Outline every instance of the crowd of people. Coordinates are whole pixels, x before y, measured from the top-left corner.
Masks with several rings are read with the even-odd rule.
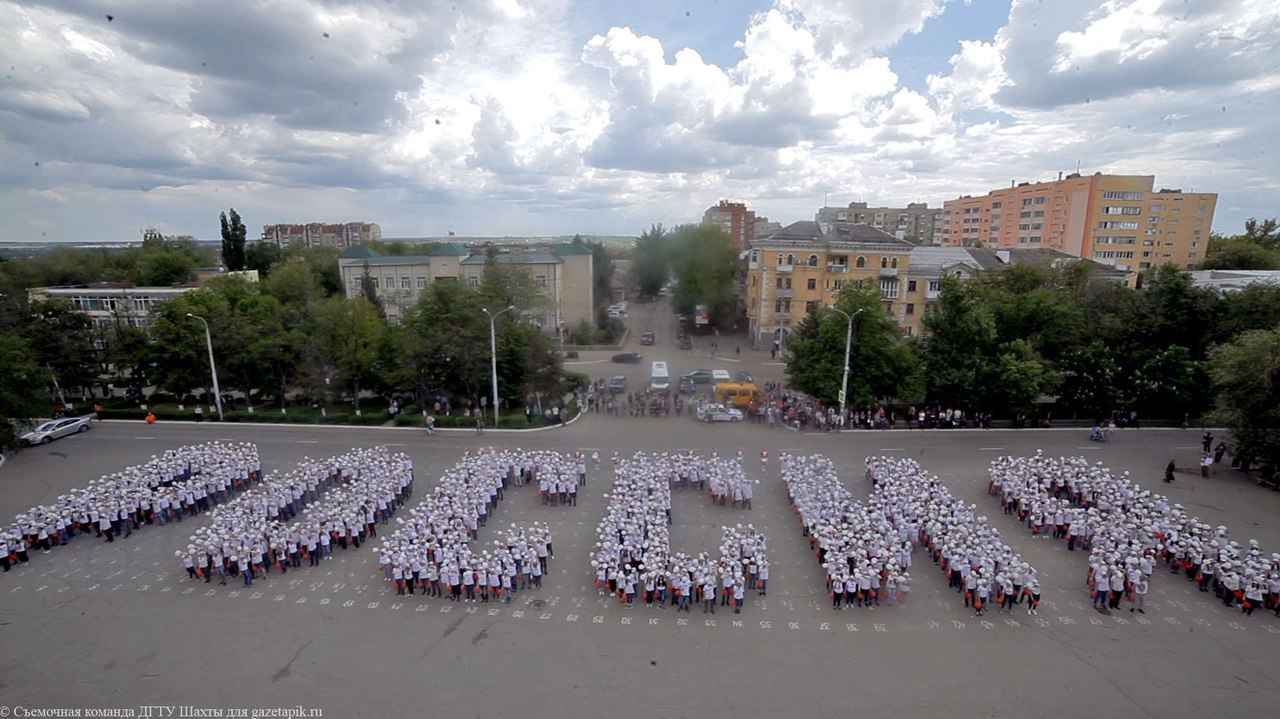
[[[766,537],[750,524],[723,528],[719,557],[706,553],[691,554],[671,551],[670,535],[672,488],[676,486],[702,487],[712,475],[732,473],[726,467],[741,469],[741,461],[702,458],[692,452],[688,454],[635,455],[627,460],[614,455],[615,475],[604,520],[597,527],[598,539],[590,555],[599,595],[613,594],[628,608],[642,597],[647,607],[673,606],[679,611],[691,612],[691,605],[700,604],[704,613],[714,613],[718,604],[740,614],[748,591],[766,595],[769,572]]]
[[[397,518],[398,528],[375,549],[385,581],[394,582],[398,595],[446,596],[456,602],[509,602],[520,589],[539,588],[554,553],[550,529],[544,522],[525,527],[509,526],[486,548],[473,547],[479,532],[508,487],[537,483],[540,476],[573,477],[576,482],[586,483],[585,465],[580,457],[571,457],[554,452],[531,452],[490,448],[473,453],[468,449],[460,461],[444,473],[432,494],[410,510],[407,518]]]
[[[284,572],[300,568],[304,559],[312,567],[332,557],[333,548],[355,549],[375,535],[378,524],[385,524],[412,493],[413,469],[409,456],[379,448],[354,449],[345,454],[322,460],[305,459],[289,472],[267,474],[260,485],[212,510],[210,524],[195,531],[185,549],[175,551],[190,579],[210,582],[216,574],[220,584],[242,577],[245,587],[274,568]]]
[[[133,531],[150,524],[165,524],[204,512],[247,488],[262,476],[257,447],[253,444],[212,442],[169,450],[141,464],[91,481],[87,486],[62,494],[49,504],[34,507],[16,516],[14,521],[0,533],[0,564],[6,573],[13,565],[27,563],[33,550],[47,552],[82,535],[92,534],[108,543],[129,536]]]
[[[834,464],[826,457],[819,455],[806,456],[784,453],[780,459],[781,474],[787,487],[789,501],[800,516],[803,532],[826,575],[826,587],[835,609],[840,610],[856,605],[868,607],[904,601],[911,590],[909,568],[921,518],[912,506],[902,506],[877,491],[867,504],[855,501],[839,479]]]
[[[1162,563],[1172,574],[1182,573],[1203,592],[1212,592],[1228,608],[1237,607],[1248,615],[1260,608],[1280,614],[1280,554],[1264,555],[1255,539],[1244,545],[1232,539],[1226,526],[1211,526],[1164,496],[1144,490],[1130,479],[1127,471],[1117,476],[1098,463],[1092,465],[1082,457],[1054,458],[1039,452],[1033,457],[1001,457],[991,463],[989,492],[999,497],[1005,512],[1026,523],[1034,536],[1065,540],[1068,550],[1089,550],[1089,566],[1085,577],[1096,608],[1117,611],[1124,600],[1132,611],[1144,613],[1145,599],[1153,574]]]
[[[571,455],[550,451],[533,451],[525,453],[514,481],[519,485],[533,482],[537,483],[542,504],[556,506],[576,506],[578,487],[585,485],[587,477],[587,460],[581,451]],[[598,463],[598,452],[595,459]]]
[[[978,516],[975,506],[955,498],[937,477],[924,471],[914,459],[869,456],[866,461],[867,477],[876,485],[871,502],[889,516],[901,516],[918,528],[919,543],[927,549],[933,562],[947,575],[949,585],[963,595],[966,607],[971,607],[979,617],[994,603],[1001,613],[1010,613],[1025,600],[1027,614],[1039,613],[1040,588],[1036,570],[1000,538],[999,531],[988,524],[986,516]]]

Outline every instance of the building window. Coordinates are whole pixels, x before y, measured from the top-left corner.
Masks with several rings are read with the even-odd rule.
[[[411,277],[405,276],[400,278],[400,285],[401,289],[412,289]]]
[[[927,291],[931,293],[939,293],[941,289],[941,280],[929,280],[928,285]]]
[[[416,278],[417,282],[417,289],[421,290],[426,288],[426,278],[421,276]]]
[[[895,269],[898,267],[898,258],[895,257],[891,259],[890,266]]]
[[[540,286],[547,286],[547,275],[535,275],[534,279],[536,284]]]
[[[1139,192],[1105,191],[1103,197],[1104,199],[1113,200],[1118,200],[1139,201],[1143,199],[1144,193]]]
[[[907,303],[905,307],[905,315],[914,315],[915,307],[914,303]]]
[[[888,263],[888,258],[886,257],[882,257],[880,261],[880,264],[881,268],[886,268],[889,266]]]
[[[908,292],[917,292],[917,280],[908,280]]]
[[[750,262],[754,264],[759,263],[760,257],[760,252],[757,250],[752,250],[750,257]]]
[[[479,287],[479,278],[474,276],[467,278],[469,286],[474,287]]]
[[[811,278],[807,280],[807,290],[816,290],[816,278]]]
[[[808,258],[808,266],[813,267],[817,267],[819,262],[818,254],[811,254]]]
[[[898,298],[899,284],[895,278],[886,278],[881,280],[880,286],[882,298],[887,299],[893,299]]]
[[[858,256],[856,260],[855,265],[856,268],[865,268],[866,264],[866,258],[862,256]]]
[[[786,257],[785,265],[794,265],[795,261],[794,260],[794,255],[788,254]]]

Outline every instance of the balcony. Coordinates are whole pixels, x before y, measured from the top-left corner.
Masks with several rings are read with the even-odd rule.
[[[888,277],[898,277],[898,268],[890,267],[881,267],[879,270],[879,276],[883,278]]]
[[[849,269],[848,264],[828,264],[825,269],[829,273],[848,273]]]
[[[780,264],[776,266],[776,271],[788,273],[793,272],[794,265],[790,264]]]
[[[780,299],[785,298],[794,298],[794,288],[776,288],[775,293],[775,297]]]
[[[773,322],[778,323],[789,324],[792,320],[793,316],[791,312],[773,312]]]

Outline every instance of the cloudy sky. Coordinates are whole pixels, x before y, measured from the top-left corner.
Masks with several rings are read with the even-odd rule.
[[[1076,170],[1155,175],[1160,186],[1221,193],[1215,230],[1234,231],[1250,216],[1276,216],[1280,185],[1280,3],[1270,0],[216,0],[0,0],[0,241],[136,241],[141,227],[213,239],[219,210],[235,206],[255,234],[266,222],[379,221],[386,235],[638,234],[650,224],[695,221],[720,198],[739,200],[782,223],[811,218],[822,204],[932,202]]]

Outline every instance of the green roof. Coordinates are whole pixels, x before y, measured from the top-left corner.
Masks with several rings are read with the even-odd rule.
[[[390,256],[374,256],[365,259],[365,263],[371,266],[402,265],[425,264],[431,264],[431,258],[426,255],[394,255]]]
[[[572,242],[558,244],[553,249],[554,254],[559,256],[578,255],[588,255],[593,254],[592,250],[584,245],[581,241],[570,241]]]
[[[432,250],[429,254],[432,256],[442,256],[446,255],[461,256],[467,256],[472,252],[462,244],[453,242],[446,243]]]
[[[519,252],[515,253],[500,253],[495,258],[496,263],[543,264],[556,264],[564,262],[561,258],[555,254],[536,252]],[[482,253],[471,255],[460,263],[464,265],[483,265],[488,263],[488,256]]]

